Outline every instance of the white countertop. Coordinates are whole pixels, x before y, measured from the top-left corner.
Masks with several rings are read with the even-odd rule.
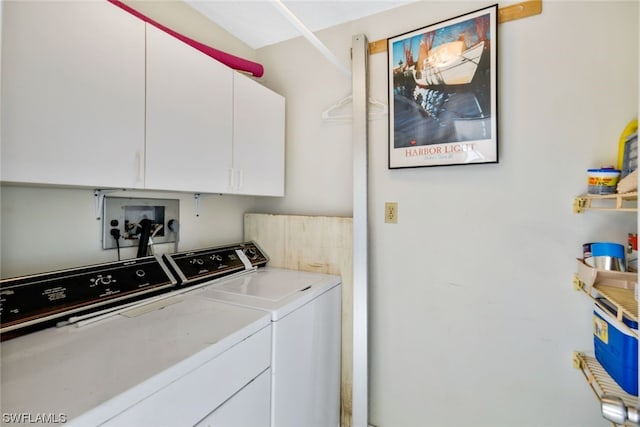
[[[119,315],[82,327],[70,326],[47,329],[0,343],[1,413],[64,414],[69,420],[113,398],[111,409],[126,406],[155,388],[165,385],[197,367],[270,324],[270,316],[262,311],[219,303],[194,295],[178,296],[175,302],[162,308],[133,317]]]

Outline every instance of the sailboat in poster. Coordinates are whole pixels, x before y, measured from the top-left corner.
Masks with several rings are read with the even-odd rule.
[[[413,70],[413,76],[417,85],[425,87],[435,85],[454,85],[467,84],[472,81],[474,76],[484,49],[484,40],[465,50],[465,42],[460,40],[442,44],[433,49],[421,62],[420,55],[418,61],[419,67]]]

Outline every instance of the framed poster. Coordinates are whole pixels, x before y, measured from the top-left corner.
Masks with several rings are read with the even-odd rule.
[[[486,163],[498,163],[497,106],[497,5],[485,8],[422,28],[387,39],[388,57],[389,137],[389,169],[398,168]]]

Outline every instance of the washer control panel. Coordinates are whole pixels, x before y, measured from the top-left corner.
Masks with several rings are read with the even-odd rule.
[[[190,251],[174,254],[164,254],[166,261],[179,279],[182,285],[192,284],[210,280],[243,270],[266,265],[269,259],[255,242],[247,242],[236,245]]]
[[[38,322],[105,305],[118,301],[129,302],[139,296],[147,297],[149,293],[159,291],[176,285],[176,280],[160,257],[151,256],[131,260],[46,273],[3,280],[0,281],[0,315],[2,331],[16,329],[23,323],[33,324]]]
[[[0,280],[0,341],[32,330],[40,329],[60,320],[96,312],[105,309],[136,301],[216,278],[266,265],[269,259],[255,242],[245,242],[228,246],[204,249],[161,256],[157,255],[103,264],[75,268]]]

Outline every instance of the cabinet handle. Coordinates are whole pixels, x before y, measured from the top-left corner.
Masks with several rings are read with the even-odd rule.
[[[229,168],[228,171],[228,186],[230,191],[233,191],[234,189],[234,170],[233,168]]]
[[[238,177],[237,181],[237,185],[236,190],[241,190],[243,186],[243,170],[241,169],[237,171]]]

